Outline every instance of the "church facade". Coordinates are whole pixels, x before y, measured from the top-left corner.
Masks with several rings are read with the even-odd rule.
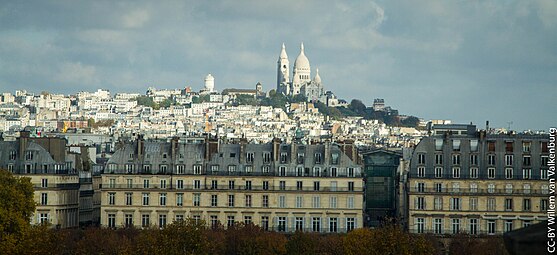
[[[316,71],[316,75],[312,80],[311,75],[311,69],[309,60],[305,55],[303,42],[300,48],[300,53],[296,59],[293,66],[292,79],[290,78],[289,62],[285,46],[283,43],[277,64],[277,92],[285,95],[294,96],[301,94],[306,97],[308,101],[324,101],[325,95],[318,69]]]

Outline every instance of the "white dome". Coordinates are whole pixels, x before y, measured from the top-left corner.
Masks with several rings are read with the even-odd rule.
[[[213,92],[214,88],[214,77],[210,74],[208,74],[205,78],[205,89],[211,92]]]
[[[297,70],[309,70],[310,68],[310,64],[308,58],[305,56],[304,51],[304,47],[302,42],[301,47],[301,51],[297,58],[296,59],[294,65],[294,69]]]
[[[318,83],[319,85],[321,82],[321,78],[319,74],[319,70],[317,67],[316,72],[316,76],[314,78],[314,82]]]

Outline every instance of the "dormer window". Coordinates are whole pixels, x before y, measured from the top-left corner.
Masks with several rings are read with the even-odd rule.
[[[25,160],[33,160],[33,152],[31,151],[26,151],[25,156]]]
[[[17,152],[15,151],[10,151],[9,159],[11,160],[15,160],[16,158]]]
[[[320,153],[315,153],[315,163],[317,164],[321,164],[322,162],[322,154]]]
[[[287,153],[285,152],[281,152],[280,157],[280,162],[282,163],[286,163],[287,159]]]
[[[337,153],[333,153],[332,156],[332,164],[338,164],[339,162],[339,154]]]
[[[254,153],[252,152],[248,152],[246,155],[246,162],[249,163],[253,163],[254,159]]]

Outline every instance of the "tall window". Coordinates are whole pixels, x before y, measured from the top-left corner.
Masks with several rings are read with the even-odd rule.
[[[436,234],[442,234],[443,232],[443,226],[442,228],[443,222],[442,224],[443,220],[442,218],[434,218],[434,224],[433,226],[435,235]]]
[[[470,197],[469,200],[469,210],[472,211],[477,211],[478,209],[478,198],[476,197]]]
[[[524,198],[523,201],[523,211],[531,211],[531,199],[529,198]]]
[[[494,154],[489,154],[488,157],[488,165],[492,165],[491,166],[495,165],[496,158]]]
[[[348,197],[347,198],[347,208],[349,209],[353,209],[354,207],[354,197],[352,196]]]
[[[245,180],[245,189],[247,190],[251,190],[252,188],[252,182],[251,180],[247,180],[246,182]]]
[[[441,167],[435,167],[435,178],[442,178],[443,176],[443,168]]]
[[[48,179],[44,178],[46,179],[41,179],[41,187],[43,188],[47,188],[48,186]]]
[[[320,189],[320,182],[318,181],[314,181],[314,191],[319,191]]]
[[[193,206],[200,206],[200,198],[201,194],[199,193],[194,193],[193,196]]]
[[[423,197],[416,197],[415,204],[415,208],[418,210],[424,210],[425,208],[425,198]]]
[[[425,164],[425,160],[426,160],[425,154],[421,153],[419,154],[418,155],[418,164]]]
[[[177,180],[177,184],[176,182],[177,189],[184,189],[184,181],[182,180]]]
[[[301,196],[296,196],[296,208],[302,208],[303,206],[303,197]]]
[[[478,166],[478,155],[476,154],[470,154],[470,165],[476,166],[477,164]]]
[[[227,218],[227,225],[228,227],[232,227],[234,225],[235,221],[235,216],[231,215],[228,215]]]
[[[336,218],[330,218],[329,221],[329,232],[334,233],[336,233],[338,230],[338,218],[334,217]]]
[[[218,206],[218,195],[214,194],[212,194],[211,197],[211,206],[214,207]]]
[[[211,228],[213,228],[214,229],[218,227],[219,223],[218,216],[216,215],[212,215],[210,216]]]
[[[303,231],[303,217],[295,217],[295,230],[298,231]]]
[[[114,205],[115,203],[115,193],[111,192],[109,193],[108,194],[108,199],[109,205]]]
[[[262,195],[262,207],[267,208],[269,207],[269,199],[268,195]]]
[[[145,227],[149,227],[150,223],[150,215],[148,214],[142,214],[142,224],[141,226],[145,228]]]
[[[442,165],[443,163],[443,154],[436,154],[435,157],[435,164],[438,165]]]
[[[474,167],[470,168],[470,178],[476,179],[477,177],[478,179],[478,172],[479,172],[478,168]]]
[[[458,218],[453,218],[452,221],[452,234],[458,234],[460,231],[460,219]]]
[[[333,208],[337,208],[337,197],[335,196],[331,196],[330,199],[329,204],[330,206],[328,207]]]
[[[277,230],[280,232],[285,232],[286,230],[286,217],[281,217],[283,216],[279,217],[278,218],[278,223]]]
[[[285,202],[286,204],[286,199],[284,195],[280,195],[279,198],[279,208],[284,208],[286,207]]]
[[[234,207],[234,197],[235,199],[234,195],[228,195],[228,206],[230,207]]]
[[[318,208],[322,207],[320,205],[320,197],[318,196],[313,196],[312,201],[313,208]]]
[[[505,155],[505,165],[508,166],[512,166],[513,164],[514,155],[510,154],[509,155]]]
[[[511,198],[506,198],[505,201],[505,211],[513,211],[513,199]]]
[[[160,197],[159,201],[159,205],[164,206],[166,205],[166,193],[161,193],[159,199]]]
[[[437,210],[443,210],[443,197],[434,197],[434,209]]]
[[[115,228],[116,226],[116,221],[115,223],[116,218],[116,215],[114,214],[108,214],[108,227],[111,228]]]
[[[164,228],[166,226],[167,222],[167,215],[163,214],[162,214],[160,215],[159,216],[159,226],[160,228]]]
[[[488,168],[487,170],[488,174],[488,178],[490,179],[494,179],[495,177],[495,168]]]
[[[282,166],[280,166],[279,169],[279,176],[284,176],[288,175],[286,173],[286,167]]]
[[[505,168],[505,178],[508,179],[512,179],[513,177],[513,168]]]
[[[126,205],[132,205],[132,193],[127,193],[125,194],[126,198]]]
[[[320,232],[321,230],[321,226],[320,228],[321,222],[321,218],[319,217],[312,217],[312,231],[315,232]]]
[[[176,205],[179,206],[183,206],[183,193],[177,193],[176,196]]]
[[[523,169],[523,179],[531,179],[532,170],[528,168],[527,169]]]
[[[279,181],[279,190],[286,190],[286,188],[285,181]]]
[[[506,220],[505,223],[505,232],[508,232],[513,230],[513,220]]]
[[[473,218],[469,219],[469,234],[473,235],[477,235],[478,233],[478,219],[476,218]]]
[[[254,159],[254,154],[253,152],[250,152],[246,153],[246,162],[249,163],[253,163]]]
[[[424,233],[425,225],[425,219],[423,218],[416,218],[416,232],[419,233]]]
[[[125,219],[124,223],[126,227],[130,227],[133,226],[133,215],[131,214],[125,214]]]
[[[453,154],[452,157],[452,164],[455,165],[460,165],[460,154]]]
[[[269,188],[269,182],[267,181],[263,181],[262,184],[262,189],[264,190],[268,190]]]
[[[456,198],[452,197],[454,198],[450,198],[450,209],[454,211],[458,211],[461,210],[461,198]]]
[[[148,206],[149,204],[149,193],[142,193],[142,196],[143,200],[142,198],[143,202],[142,200],[143,203],[141,203],[145,206]]]
[[[425,167],[418,167],[417,170],[417,177],[425,177]]]
[[[194,180],[193,183],[193,188],[196,189],[201,189],[201,180]]]
[[[245,206],[247,207],[251,207],[252,205],[252,195],[245,195]]]
[[[264,230],[269,230],[269,216],[261,216],[261,223],[260,227]]]
[[[41,205],[47,205],[48,203],[48,194],[46,193],[41,193]],[[109,199],[110,201],[110,197],[109,195]]]
[[[461,171],[460,167],[453,167],[453,178],[460,178],[460,169]]]
[[[487,223],[487,233],[491,235],[492,235],[496,233],[496,221],[494,220],[488,220]]]
[[[495,211],[496,209],[496,202],[495,198],[491,197],[489,197],[487,201],[487,211]]]
[[[347,232],[354,230],[356,226],[355,219],[356,218],[349,217],[351,218],[346,218],[346,228]]]

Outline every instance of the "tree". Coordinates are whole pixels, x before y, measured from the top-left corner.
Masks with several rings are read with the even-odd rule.
[[[402,126],[407,127],[418,127],[418,126],[420,122],[419,118],[418,118],[414,116],[409,116],[401,121]]]
[[[34,194],[34,190],[29,178],[23,177],[16,177],[6,170],[0,170],[0,249],[5,254],[9,254],[16,253],[18,248],[17,244],[20,244],[30,230],[30,219],[35,209]]]
[[[362,101],[357,99],[353,99],[350,104],[348,108],[358,114],[363,116],[364,115],[367,108],[362,102]]]
[[[151,97],[145,96],[140,96],[135,99],[136,100],[138,105],[149,106],[147,107],[157,108],[158,106],[153,100]]]

